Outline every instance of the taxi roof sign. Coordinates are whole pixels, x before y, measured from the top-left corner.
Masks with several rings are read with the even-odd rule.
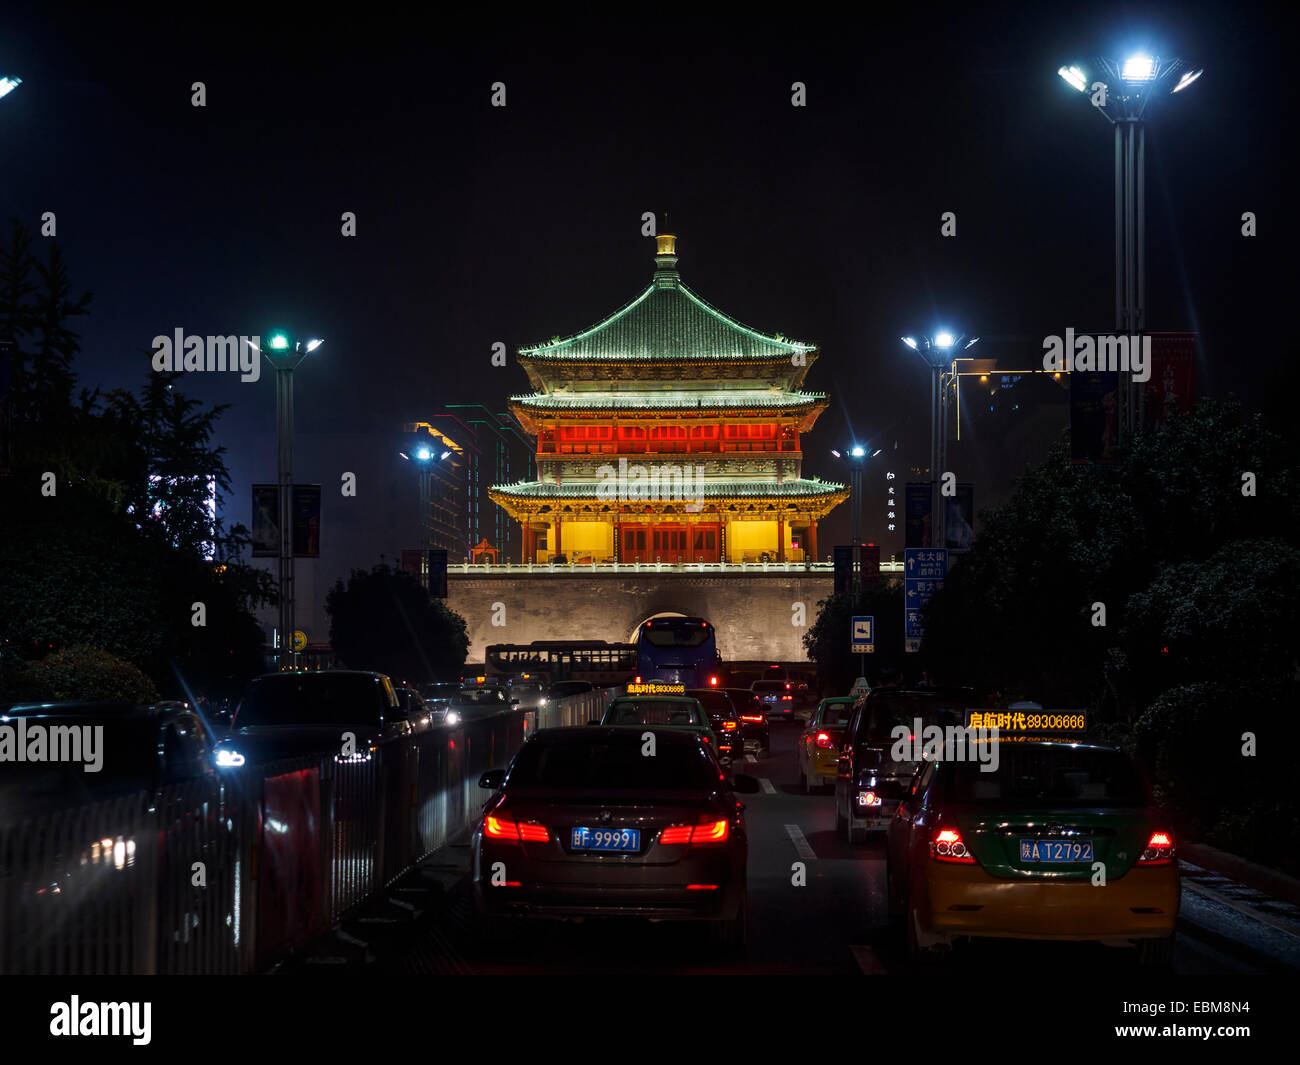
[[[666,683],[648,682],[646,683],[629,683],[626,690],[628,695],[659,695],[685,694],[686,688],[685,683]]]
[[[1039,735],[1043,736],[1080,735],[1087,729],[1087,712],[1081,709],[1045,709],[1035,703],[1016,703],[1005,709],[967,709],[965,716],[967,728],[996,728],[1002,733],[1017,735]]]

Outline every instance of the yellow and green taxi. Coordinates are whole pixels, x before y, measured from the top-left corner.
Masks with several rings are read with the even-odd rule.
[[[943,949],[962,937],[1097,941],[1136,944],[1143,965],[1166,966],[1172,959],[1180,893],[1174,834],[1167,818],[1155,807],[1147,784],[1133,761],[1119,749],[1080,742],[1065,735],[1035,735],[1012,728],[960,755],[922,760],[887,830],[887,890],[890,915],[905,925],[909,953],[916,959]]]
[[[834,784],[838,776],[840,749],[854,706],[856,696],[824,698],[815,709],[796,744],[797,776],[802,790],[806,793],[814,788]]]

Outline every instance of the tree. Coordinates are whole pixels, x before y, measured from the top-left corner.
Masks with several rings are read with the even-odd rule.
[[[820,609],[817,618],[802,639],[809,658],[818,663],[818,675],[824,694],[846,694],[860,674],[864,658],[868,678],[878,681],[880,674],[887,670],[901,671],[910,664],[904,652],[903,631],[903,591],[880,582],[863,589],[856,599],[849,593],[841,593],[819,603]],[[875,653],[861,656],[850,653],[851,619],[854,615],[875,617]]]
[[[432,600],[421,584],[409,574],[382,562],[369,571],[353,570],[346,584],[340,579],[327,595],[326,607],[331,619],[330,639],[337,657],[350,668],[382,671],[397,680],[421,682],[458,678],[467,656],[469,642],[464,619],[437,600]]]

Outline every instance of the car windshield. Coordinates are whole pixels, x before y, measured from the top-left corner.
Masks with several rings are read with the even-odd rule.
[[[700,647],[712,637],[712,629],[699,623],[647,627],[642,629],[641,637],[654,647]]]
[[[693,701],[668,702],[631,700],[627,701],[620,700],[612,703],[602,723],[609,724],[683,725],[698,726],[703,724],[700,711]]]
[[[237,712],[235,727],[286,725],[331,725],[349,723],[377,725],[389,704],[382,680],[378,677],[366,674],[322,673],[288,674],[259,678],[251,682]]]
[[[645,757],[640,732],[632,732],[625,736],[599,735],[581,739],[567,738],[561,741],[527,743],[521,750],[509,774],[508,787],[560,789],[591,789],[616,793],[640,789],[708,791],[718,783],[718,769],[712,758],[693,736],[686,742],[671,742],[674,737],[687,737],[688,733],[658,733],[655,757]]]
[[[957,802],[985,805],[1088,806],[1144,806],[1149,804],[1149,794],[1133,762],[1122,752],[1095,748],[1078,748],[1067,745],[1017,745],[1001,743],[996,771],[984,772],[978,762],[954,763],[951,767],[950,797]]]

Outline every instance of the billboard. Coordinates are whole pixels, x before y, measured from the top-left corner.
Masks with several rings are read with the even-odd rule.
[[[278,502],[278,484],[253,484],[252,489],[252,514],[251,537],[252,557],[279,557],[280,551],[279,511]]]
[[[294,484],[292,494],[292,509],[293,555],[300,558],[318,558],[320,554],[321,510],[321,488],[320,484],[302,485]]]
[[[1076,463],[1108,463],[1114,461],[1114,454],[1119,442],[1119,421],[1118,412],[1120,377],[1120,371],[1076,371],[1069,373],[1070,400],[1070,428],[1071,462]]]
[[[1195,333],[1189,332],[1149,333],[1151,344],[1151,376],[1143,385],[1144,424],[1147,429],[1160,430],[1172,414],[1189,411],[1194,400],[1195,358]]]

